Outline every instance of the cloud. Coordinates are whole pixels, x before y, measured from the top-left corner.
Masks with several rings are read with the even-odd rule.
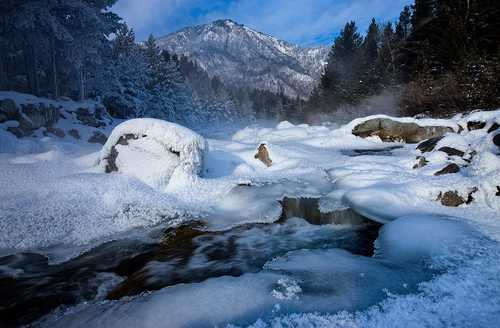
[[[399,14],[404,5],[411,4],[411,0],[269,0],[120,0],[112,9],[124,18],[127,23],[135,29],[139,38],[143,39],[150,33],[159,36],[173,32],[185,26],[206,23],[216,19],[229,18],[262,32],[275,36],[282,39],[304,45],[331,43],[334,37],[348,20],[356,20],[362,32],[366,29],[372,17],[380,21],[394,20]]]

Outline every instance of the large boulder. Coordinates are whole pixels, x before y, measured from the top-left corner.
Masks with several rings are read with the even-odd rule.
[[[202,171],[204,155],[208,147],[203,137],[184,127],[176,124],[156,119],[133,119],[120,124],[115,128],[101,151],[100,160],[100,166],[105,173],[118,172],[136,177],[154,188],[162,189],[168,186],[172,177],[186,176],[191,177],[199,175]]]
[[[393,142],[397,141],[409,143],[417,143],[427,139],[439,137],[447,133],[454,131],[450,126],[421,126],[413,122],[404,122],[398,121],[388,118],[374,118],[363,122],[355,126],[351,132],[355,135],[364,138],[372,136],[378,136],[383,142]]]

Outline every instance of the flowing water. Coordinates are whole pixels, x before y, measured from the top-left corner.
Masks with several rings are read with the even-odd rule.
[[[71,305],[84,301],[100,299],[116,299],[183,283],[200,282],[210,278],[224,276],[239,276],[245,273],[260,272],[266,262],[294,250],[343,249],[352,253],[369,257],[374,253],[373,244],[378,235],[379,225],[363,218],[348,209],[325,214],[319,211],[317,198],[284,198],[281,202],[283,210],[280,220],[271,224],[247,224],[225,231],[212,232],[204,230],[204,223],[195,221],[165,230],[157,242],[149,242],[125,239],[106,243],[70,261],[55,265],[50,265],[47,258],[39,254],[23,253],[0,258],[0,326],[13,326],[30,323],[61,305]]]

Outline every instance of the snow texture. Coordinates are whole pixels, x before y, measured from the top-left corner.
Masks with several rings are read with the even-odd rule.
[[[180,284],[147,294],[115,301],[95,301],[57,310],[34,325],[41,327],[208,327],[229,325],[263,327],[495,327],[500,319],[500,217],[500,177],[499,148],[491,141],[496,132],[487,133],[488,127],[500,120],[500,110],[457,116],[448,120],[418,120],[418,124],[451,126],[458,133],[446,135],[438,144],[466,152],[463,157],[450,155],[438,150],[423,154],[413,145],[386,143],[377,138],[360,138],[352,135],[352,127],[368,118],[360,119],[341,127],[280,124],[275,128],[248,127],[224,138],[204,140],[192,132],[179,126],[156,120],[130,121],[116,127],[103,150],[87,141],[36,134],[36,138],[12,139],[4,123],[0,130],[0,185],[0,253],[32,251],[48,254],[52,260],[62,261],[108,240],[132,237],[148,238],[152,229],[169,227],[179,220],[195,218],[204,222],[207,230],[221,230],[251,222],[272,223],[280,218],[280,199],[286,196],[319,198],[322,211],[348,207],[384,225],[376,242],[375,257],[363,257],[335,248],[310,249],[306,247],[278,256],[259,271],[235,277],[224,276],[190,284]],[[175,171],[166,188],[152,188],[142,171],[159,168],[150,163],[136,174],[104,174],[102,160],[125,133],[149,136],[144,140],[130,140],[131,149],[148,150],[151,154],[170,149],[183,154],[179,159],[169,158],[184,178],[175,178]],[[273,166],[268,168],[254,157],[256,147],[265,140],[272,150]],[[455,207],[444,206],[438,199],[440,193],[452,191],[471,201]],[[295,233],[303,238],[313,238],[315,229],[297,223]],[[449,163],[457,163],[459,172],[436,176],[432,173]],[[472,120],[486,122],[486,128],[472,131],[457,129]],[[138,170],[136,155],[127,154],[120,148],[131,171]],[[426,167],[413,169],[418,157],[424,155],[429,161]],[[266,238],[248,233],[247,238]],[[69,119],[60,124],[75,124]]]
[[[155,119],[132,119],[122,123],[114,129],[101,151],[100,158],[100,166],[104,171],[113,148],[116,147],[118,152],[118,160],[117,165],[120,172],[136,177],[153,187],[163,190],[168,186],[171,177],[180,178],[193,178],[202,172],[204,157],[208,147],[205,139],[193,131],[177,124]],[[140,139],[128,141],[128,146],[118,144],[120,138],[127,135],[132,135]]]

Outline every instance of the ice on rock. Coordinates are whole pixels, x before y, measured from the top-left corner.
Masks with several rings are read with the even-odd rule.
[[[188,129],[177,124],[155,119],[133,119],[122,123],[115,128],[103,148],[100,155],[100,166],[102,170],[111,171],[116,170],[127,175],[134,176],[154,188],[165,189],[168,185],[172,176],[179,177],[189,176],[194,177],[201,173],[205,154],[208,149],[207,144],[203,137]]]

